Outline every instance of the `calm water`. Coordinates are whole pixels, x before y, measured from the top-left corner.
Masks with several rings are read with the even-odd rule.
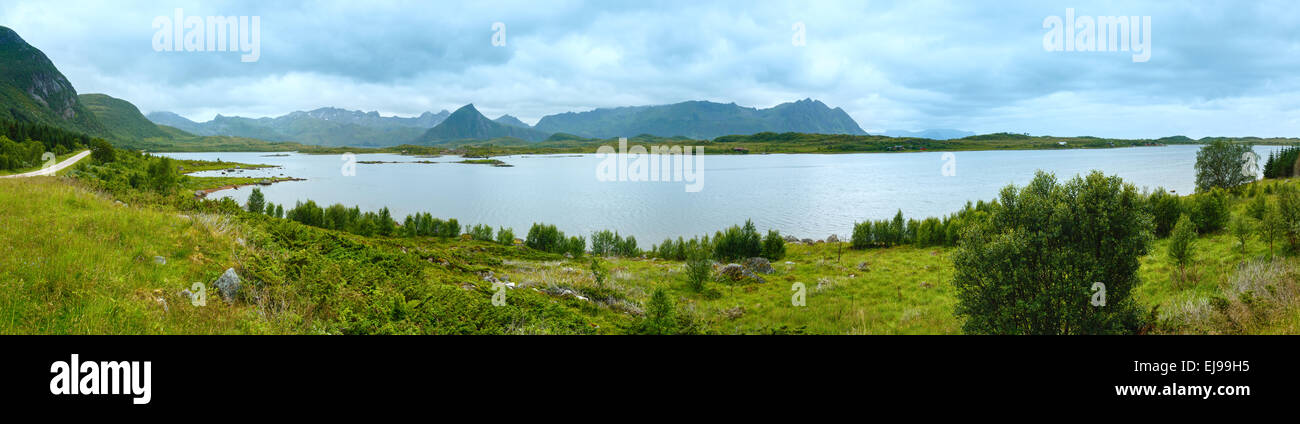
[[[434,161],[440,163],[356,164],[356,176],[343,176],[341,155],[301,155],[271,157],[266,153],[173,153],[174,158],[221,160],[277,165],[281,168],[243,171],[236,176],[294,176],[308,181],[278,183],[262,189],[268,201],[290,208],[297,202],[311,199],[324,206],[337,202],[371,211],[387,206],[397,219],[416,212],[429,212],[436,217],[458,219],[460,223],[512,227],[521,239],[533,222],[553,223],[568,234],[589,236],[594,230],[611,229],[636,236],[643,248],[669,237],[708,234],[751,217],[760,230],[773,229],[802,238],[823,238],[831,234],[850,235],[853,222],[889,218],[900,208],[907,217],[943,216],[959,209],[969,200],[993,199],[1005,184],[1025,185],[1039,169],[1055,173],[1060,179],[1098,169],[1147,189],[1161,186],[1184,194],[1194,191],[1194,160],[1198,145],[1087,150],[955,152],[956,176],[942,176],[942,153],[704,156],[701,192],[687,193],[684,182],[601,182],[595,177],[599,160],[593,155],[515,156],[499,158],[515,167],[500,167],[451,163],[461,158],[447,156],[427,159],[385,154],[356,155],[358,161]],[[244,203],[252,187],[211,193],[211,198],[228,197]],[[1255,150],[1263,158],[1279,147],[1259,146]],[[195,175],[212,176],[220,172],[206,172]]]

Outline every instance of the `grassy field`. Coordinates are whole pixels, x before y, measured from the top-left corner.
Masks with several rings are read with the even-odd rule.
[[[963,319],[953,313],[956,302],[950,248],[899,247],[851,251],[846,243],[787,244],[787,257],[772,263],[775,273],[761,275],[767,282],[740,284],[714,279],[699,293],[686,287],[683,262],[638,258],[598,258],[608,277],[598,284],[589,257],[567,258],[520,247],[457,239],[363,237],[240,212],[219,202],[202,202],[189,209],[151,203],[125,204],[63,176],[0,180],[0,250],[0,333],[76,334],[381,333],[613,334],[631,332],[643,320],[654,289],[666,289],[680,314],[711,334],[960,334]],[[1191,272],[1179,272],[1165,257],[1168,240],[1157,240],[1143,259],[1135,299],[1156,318],[1149,333],[1234,334],[1300,333],[1300,311],[1295,290],[1299,266],[1291,257],[1273,258],[1266,244],[1253,236],[1242,253],[1235,238],[1225,233],[1199,237]],[[245,293],[228,304],[210,285],[228,267],[247,279]],[[179,293],[196,282],[208,284],[208,306],[195,307]],[[1267,287],[1242,283],[1243,269],[1266,276]],[[505,290],[484,278],[489,272],[514,286]],[[806,306],[795,306],[791,299],[801,285]],[[492,297],[499,291],[506,294],[506,306],[492,306]]]

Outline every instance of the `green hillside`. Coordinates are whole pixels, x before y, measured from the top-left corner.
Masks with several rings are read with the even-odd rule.
[[[28,44],[9,27],[0,26],[0,73],[0,119],[13,121],[39,123],[98,136],[110,135],[107,130],[85,106],[81,104],[73,86],[44,53]]]
[[[174,134],[166,131],[144,117],[136,106],[127,101],[102,94],[83,94],[78,96],[81,102],[108,130],[115,139],[138,139],[158,137],[165,138],[172,138]]]

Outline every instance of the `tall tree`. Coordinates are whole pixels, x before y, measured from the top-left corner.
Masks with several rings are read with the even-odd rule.
[[[1197,192],[1209,191],[1213,188],[1231,188],[1254,181],[1259,173],[1258,157],[1253,153],[1252,145],[1248,143],[1234,143],[1221,139],[1216,139],[1198,151],[1195,165]]]

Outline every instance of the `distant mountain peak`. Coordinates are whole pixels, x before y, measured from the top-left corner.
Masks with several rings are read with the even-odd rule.
[[[694,100],[665,105],[603,108],[577,113],[570,112],[545,116],[532,128],[551,133],[566,133],[584,137],[607,138],[645,134],[668,137],[683,136],[698,139],[710,139],[727,135],[746,135],[762,132],[791,132],[862,135],[866,134],[856,122],[840,108],[831,109],[819,100],[807,98],[764,109],[705,101]]]
[[[531,126],[511,115],[507,114],[503,114],[503,115],[493,120],[501,124],[525,128],[531,128]]]
[[[450,114],[443,122],[425,132],[419,141],[426,142],[439,143],[460,140],[485,140],[506,137],[512,137],[534,142],[541,141],[547,138],[550,134],[529,128],[501,123],[487,118],[478,111],[472,103],[463,106]]]

